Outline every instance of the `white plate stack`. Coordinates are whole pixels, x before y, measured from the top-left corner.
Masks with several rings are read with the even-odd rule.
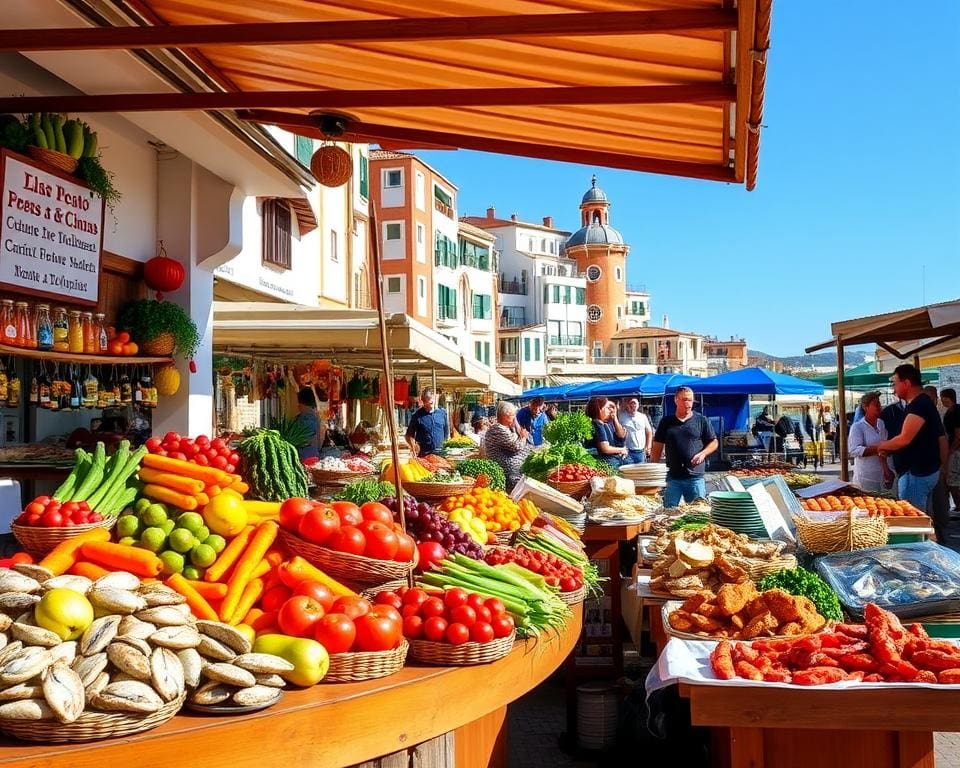
[[[622,464],[618,471],[624,477],[633,481],[637,489],[662,489],[666,486],[667,466],[663,463]]]

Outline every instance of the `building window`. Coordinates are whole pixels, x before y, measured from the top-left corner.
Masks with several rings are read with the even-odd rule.
[[[525,307],[504,306],[501,313],[500,328],[522,327],[526,324],[525,317]]]
[[[581,288],[577,287],[576,290],[576,299],[575,303],[581,306],[585,305],[585,288]]]
[[[534,340],[534,361],[541,361],[541,340],[538,336]]]
[[[622,281],[622,271],[621,267],[617,266],[616,268],[615,266],[615,278],[618,282]]]
[[[424,277],[418,277],[418,295],[420,299],[425,299],[426,295],[426,281]]]
[[[387,278],[387,293],[396,294],[401,293],[401,285],[402,281],[400,276],[391,276]]]
[[[384,170],[384,182],[383,186],[386,188],[400,188],[403,184],[403,173],[402,169],[396,169],[392,170]]]
[[[524,355],[524,361],[531,361],[531,340],[528,336],[523,339]]]
[[[438,310],[438,318],[442,320],[453,320],[457,319],[457,291],[442,284],[437,286]]]
[[[650,357],[649,352],[649,347],[648,343],[641,343],[640,348],[640,357],[644,359],[648,359]]]
[[[424,244],[425,236],[425,228],[423,224],[417,223],[416,227],[417,235],[417,244]]]
[[[490,252],[488,247],[476,244],[465,240],[461,240],[460,245],[460,265],[466,266],[488,271],[490,267]]]
[[[451,218],[455,216],[452,197],[438,186],[434,186],[434,201],[436,210]]]
[[[623,312],[623,308],[621,305],[617,305],[617,317],[618,319],[622,318]]]
[[[492,316],[492,298],[490,295],[474,293],[472,297],[472,315],[474,319],[480,319],[489,320]]]
[[[551,303],[557,304],[561,303],[560,292],[561,286],[557,285],[552,285],[552,293],[551,297],[552,301]]]
[[[359,185],[359,194],[365,199],[369,199],[369,161],[367,156],[361,152],[358,159]]]
[[[385,224],[385,238],[387,241],[398,240],[402,239],[402,223],[389,223]]]
[[[546,238],[541,238],[540,243],[540,251],[546,253],[547,251],[546,242]]]
[[[268,199],[263,202],[262,217],[263,236],[262,249],[262,262],[285,269],[291,269],[292,263],[292,222],[290,208],[286,202],[276,199]]]
[[[592,265],[587,268],[586,273],[587,280],[590,282],[595,282],[599,280],[602,275],[602,271],[600,267],[596,265]]]
[[[338,236],[336,230],[331,230],[330,235],[330,260],[333,262],[339,262],[338,245]]]
[[[534,248],[534,241],[532,237],[528,237],[528,251],[533,252]]]
[[[435,266],[443,266],[455,269],[458,265],[458,261],[457,246],[456,242],[437,231],[435,241]]]
[[[603,312],[602,308],[598,305],[594,304],[588,307],[587,312],[587,317],[589,322],[596,323],[602,318]]]
[[[551,254],[555,254],[556,252],[556,242],[551,240],[549,244],[549,250]]]
[[[513,337],[509,338],[504,338],[500,340],[500,350],[501,358],[506,358],[507,361],[512,362],[516,362],[519,346],[519,341],[517,337]]]
[[[309,168],[313,152],[313,140],[307,137],[297,135],[295,145],[295,154],[296,158],[301,165]]]

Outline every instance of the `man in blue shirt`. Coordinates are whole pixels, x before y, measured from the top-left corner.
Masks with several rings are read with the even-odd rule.
[[[543,428],[548,420],[544,410],[544,397],[534,397],[527,406],[518,410],[516,414],[516,423],[528,431],[528,442],[535,446],[543,444]]]
[[[414,412],[410,419],[406,434],[406,441],[413,457],[430,455],[438,453],[444,440],[450,436],[449,421],[446,410],[435,407],[435,391],[430,387],[425,387],[422,391],[420,399],[421,407]]]

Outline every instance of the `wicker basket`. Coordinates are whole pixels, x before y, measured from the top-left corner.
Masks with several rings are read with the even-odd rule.
[[[148,355],[159,356],[169,356],[173,354],[175,346],[175,338],[172,333],[162,332],[152,339],[144,341],[140,345],[140,351]]]
[[[589,493],[591,485],[590,480],[586,480],[569,482],[547,480],[547,484],[551,487],[566,495],[576,500],[582,499]]]
[[[451,496],[459,495],[470,491],[474,486],[474,481],[461,483],[406,482],[402,483],[404,491],[412,495],[416,500],[431,503],[440,502]]]
[[[331,470],[309,467],[307,470],[316,485],[321,486],[332,482],[345,481],[351,481],[363,479],[375,479],[377,475],[376,471],[364,472],[358,472],[346,470]]]
[[[109,738],[134,735],[154,728],[168,721],[181,709],[186,697],[185,693],[176,699],[165,704],[156,712],[146,715],[116,712],[103,712],[87,709],[74,722],[65,724],[57,720],[22,720],[0,719],[0,731],[22,740],[51,743],[68,743],[85,742]]]
[[[45,555],[55,548],[60,543],[97,528],[111,529],[116,522],[116,518],[105,518],[102,522],[62,527],[37,527],[12,524],[12,531],[17,540],[29,554],[35,557]]]
[[[418,560],[416,553],[413,561],[407,562],[385,561],[332,550],[307,542],[298,536],[281,529],[279,533],[281,544],[290,554],[299,555],[335,579],[347,581],[353,585],[368,587],[402,579],[415,568]]]
[[[374,586],[368,587],[362,590],[361,595],[372,602],[378,593],[386,591],[396,591],[403,587],[409,586],[409,581],[405,578],[385,582]]]
[[[400,646],[392,650],[367,652],[350,652],[331,654],[329,669],[322,682],[340,683],[345,682],[355,682],[384,677],[395,673],[403,667],[409,648],[409,643],[404,639]]]
[[[560,592],[558,595],[561,601],[568,605],[574,605],[582,602],[586,599],[587,589],[585,585],[578,589],[570,592]]]
[[[447,643],[416,639],[410,641],[410,656],[418,661],[439,666],[455,666],[488,663],[502,658],[508,655],[514,644],[517,633],[513,632],[508,636],[486,643],[468,642],[457,645]]]
[[[794,518],[799,543],[808,551],[815,554],[822,554],[863,549],[885,545],[889,539],[887,525],[882,517],[854,517],[855,510],[850,509],[846,518],[829,521],[818,521],[799,515]]]
[[[35,160],[52,167],[67,174],[74,174],[78,165],[78,160],[67,154],[56,151],[35,146],[29,146],[27,149],[28,154]]]
[[[798,564],[797,558],[791,554],[767,560],[751,559],[746,559],[746,569],[751,579],[756,581],[772,573],[796,568]]]

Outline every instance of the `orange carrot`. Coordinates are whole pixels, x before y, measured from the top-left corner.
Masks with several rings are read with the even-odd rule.
[[[273,567],[265,558],[256,565],[251,574],[251,578],[258,579],[268,574]]]
[[[275,540],[278,532],[278,525],[271,521],[267,521],[257,526],[249,544],[236,564],[234,571],[228,583],[228,590],[221,608],[221,620],[230,621],[235,613],[247,583],[251,580],[253,571],[264,556]]]
[[[210,499],[209,495],[204,492],[199,492],[201,493],[197,493],[195,497],[199,508],[205,507],[209,503]]]
[[[252,627],[253,622],[257,619],[264,614],[264,610],[255,607],[250,609],[244,617],[242,623]]]
[[[208,582],[218,582],[226,573],[231,566],[235,563],[246,548],[253,534],[254,526],[248,526],[239,533],[224,549],[219,555],[216,560],[206,571],[203,579]]]
[[[218,616],[203,596],[195,589],[190,584],[181,574],[173,574],[164,582],[169,587],[173,589],[186,598],[187,603],[195,617],[200,619],[217,620]]]
[[[248,484],[241,479],[233,481],[231,485],[228,486],[230,489],[236,491],[242,495],[244,495],[249,492],[250,489]]]
[[[147,550],[108,542],[98,542],[86,542],[80,547],[83,558],[94,561],[96,564],[116,570],[128,571],[136,575],[149,577],[158,575],[164,566],[159,557]]]
[[[39,564],[49,570],[55,575],[60,575],[67,572],[77,561],[79,557],[79,550],[83,543],[90,541],[110,541],[110,531],[103,528],[96,528],[61,542],[42,559]]]
[[[95,581],[97,579],[109,573],[107,569],[93,563],[84,561],[80,561],[75,563],[69,568],[67,572],[74,575],[83,576]]]
[[[147,483],[141,491],[142,495],[157,501],[163,502],[187,511],[191,511],[196,510],[199,505],[198,500],[195,495],[188,495],[171,489],[164,486]]]
[[[209,498],[213,498],[221,493],[221,487],[215,484],[207,484],[203,489]]]
[[[326,574],[301,557],[295,556],[280,565],[281,577],[288,586],[304,580],[318,581],[328,586],[335,596],[357,596],[357,593],[347,587]]]
[[[227,588],[227,584],[218,582],[212,583],[201,581],[187,580],[188,584],[197,592],[207,600],[222,600],[226,594]]]
[[[205,483],[215,483],[219,485],[228,484],[232,482],[229,474],[213,467],[205,467],[190,462],[154,454],[147,454],[144,458],[142,464],[147,467],[200,480]]]
[[[239,602],[229,623],[234,626],[240,623],[263,593],[263,581],[258,578],[252,578],[245,586]]]
[[[188,495],[196,495],[204,490],[204,483],[199,480],[167,472],[163,472],[147,467],[140,467],[139,472],[139,479],[145,483],[161,485]]]

